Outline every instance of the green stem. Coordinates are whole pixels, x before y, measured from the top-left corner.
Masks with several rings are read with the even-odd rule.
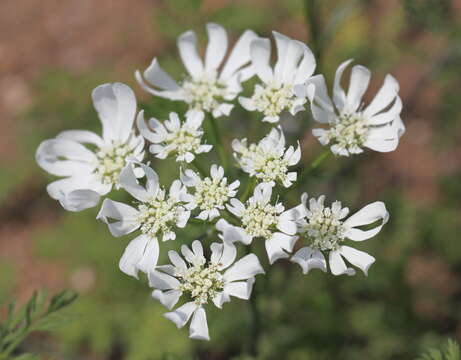
[[[212,115],[208,114],[207,117],[210,127],[214,141],[214,144],[217,149],[219,158],[222,166],[226,172],[228,168],[228,159],[223,145],[221,136],[215,119]]]
[[[321,61],[323,53],[322,48],[321,29],[320,22],[321,16],[318,9],[319,1],[315,0],[305,0],[305,12],[306,22],[309,29],[310,35],[310,41],[312,49],[316,57],[317,61],[317,71],[321,74]]]
[[[248,183],[247,187],[245,191],[242,195],[240,199],[243,203],[244,202],[251,196],[256,185],[256,177],[251,177],[248,182]]]
[[[258,293],[257,289],[256,284],[254,284],[251,296],[249,300],[250,316],[251,326],[250,324],[249,345],[248,350],[250,355],[256,359],[258,355],[258,347],[259,339],[261,335],[261,314],[259,310],[257,301],[258,297]],[[246,247],[246,253],[249,254],[253,251],[253,244]]]
[[[192,161],[191,165],[192,164],[203,177],[206,177],[207,175],[207,173],[199,163],[197,160],[197,158],[196,158]]]

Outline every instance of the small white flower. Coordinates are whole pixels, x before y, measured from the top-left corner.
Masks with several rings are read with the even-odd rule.
[[[299,41],[295,40],[276,32],[273,32],[277,49],[277,61],[273,70],[270,65],[271,49],[270,39],[261,38],[253,40],[250,46],[250,53],[253,67],[257,75],[263,83],[255,86],[254,92],[251,98],[239,97],[239,101],[242,106],[249,111],[257,111],[264,114],[263,121],[274,123],[279,121],[280,115],[283,111],[288,111],[293,115],[304,109],[307,95],[313,91],[313,87],[306,88],[305,84],[314,72],[316,65],[315,59],[311,51],[306,45]]]
[[[184,81],[179,84],[166,73],[160,66],[156,57],[142,75],[138,70],[135,75],[137,80],[143,89],[151,94],[173,100],[185,101],[190,109],[209,112],[216,118],[223,115],[228,116],[233,107],[230,103],[241,91],[241,82],[245,81],[255,74],[250,66],[249,43],[258,36],[250,30],[245,31],[235,45],[224,64],[223,62],[228,48],[228,38],[225,29],[218,24],[208,23],[206,27],[209,40],[205,55],[205,62],[200,58],[197,47],[197,38],[195,32],[187,31],[178,38],[177,44],[182,62],[186,68],[188,75]]]
[[[388,220],[389,216],[384,204],[380,202],[375,202],[366,206],[344,221],[349,212],[349,208],[342,208],[341,203],[337,200],[329,207],[324,206],[325,196],[321,195],[318,199],[311,198],[306,213],[306,218],[298,223],[303,238],[308,242],[308,246],[300,248],[292,257],[291,261],[298,263],[306,275],[310,269],[318,268],[325,272],[327,271],[327,265],[324,254],[328,253],[330,270],[335,275],[347,274],[348,275],[355,275],[355,270],[346,266],[342,256],[350,263],[358,267],[367,275],[369,267],[374,263],[375,258],[366,253],[342,244],[347,239],[358,241],[366,240],[377,234]],[[372,224],[380,220],[380,225],[368,230],[362,230],[358,227]],[[306,207],[307,194],[303,194],[302,202]]]
[[[305,208],[301,205],[286,211],[284,207],[281,203],[271,204],[272,187],[266,183],[261,183],[256,186],[253,196],[249,198],[245,204],[235,198],[230,200],[230,205],[226,205],[227,209],[241,221],[241,226],[235,226],[222,219],[217,222],[216,227],[222,233],[224,237],[233,241],[239,241],[245,244],[250,244],[254,238],[260,238],[265,240],[265,246],[268,257],[271,264],[281,258],[287,258],[291,252],[296,241],[297,223],[305,214]]]
[[[190,111],[186,113],[186,121],[182,124],[177,113],[172,112],[167,120],[163,124],[153,117],[149,121],[150,128],[146,125],[142,111],[137,121],[138,129],[143,137],[152,143],[148,150],[158,158],[164,159],[171,155],[176,157],[176,161],[180,162],[184,161],[189,163],[192,162],[197,154],[209,152],[212,148],[212,145],[202,144],[201,139],[204,133],[201,127],[204,117],[204,112]]]
[[[92,93],[93,102],[102,124],[102,138],[93,132],[82,130],[71,130],[62,132],[53,139],[43,141],[38,148],[36,154],[36,161],[45,170],[53,175],[60,176],[65,178],[50,183],[47,187],[49,195],[60,202],[65,209],[71,211],[79,211],[97,205],[101,195],[105,195],[110,192],[113,187],[119,188],[118,178],[128,159],[132,158],[138,161],[142,161],[144,154],[144,139],[140,136],[135,136],[133,129],[133,124],[136,113],[136,100],[133,91],[126,85],[119,83],[99,85]],[[93,150],[84,145],[90,145]]]
[[[316,136],[322,145],[330,145],[331,151],[337,155],[347,156],[363,152],[363,147],[367,147],[373,150],[381,152],[389,152],[395,150],[401,137],[405,130],[400,114],[402,109],[402,103],[398,94],[399,85],[396,79],[388,74],[385,79],[383,85],[369,105],[365,108],[362,102],[362,98],[368,87],[371,75],[370,71],[364,66],[356,65],[352,68],[349,86],[347,94],[341,86],[341,78],[344,71],[352,60],[348,60],[340,65],[336,72],[333,90],[333,102],[328,96],[324,78],[321,74],[313,77],[308,81],[315,86],[315,96],[311,104],[312,112],[315,120],[321,123],[330,125],[328,129],[315,129],[311,132]]]
[[[192,187],[195,189],[194,193],[190,196],[186,207],[191,210],[197,208],[201,211],[196,218],[203,220],[212,220],[220,215],[220,210],[224,209],[227,202],[236,195],[240,182],[237,180],[228,185],[227,179],[224,175],[224,169],[221,167],[214,164],[211,166],[210,173],[211,177],[206,177],[202,180],[199,175],[190,169],[185,170],[180,177],[183,184],[188,187]]]
[[[253,144],[247,145],[247,139],[239,140],[236,139],[231,143],[234,151],[234,156],[242,170],[247,173],[252,177],[254,176],[264,182],[270,183],[273,186],[276,182],[288,187],[297,179],[297,172],[288,172],[288,167],[298,163],[301,156],[301,152],[299,143],[296,149],[292,146],[285,150],[285,138],[281,128],[273,128],[270,133],[266,136],[257,144]]]
[[[171,311],[182,295],[186,295],[191,301],[187,302],[175,310],[164,315],[168,319],[174,322],[178,328],[182,328],[192,317],[189,333],[191,338],[202,340],[209,340],[209,336],[205,310],[203,306],[212,301],[217,308],[222,308],[223,303],[230,301],[230,296],[248,300],[251,294],[254,278],[258,274],[265,274],[257,257],[253,254],[249,254],[234,263],[237,253],[235,246],[229,242],[215,243],[210,244],[211,256],[208,263],[203,255],[203,249],[200,241],[195,239],[190,250],[186,245],[182,245],[181,251],[186,261],[175,251],[169,251],[168,255],[172,265],[159,266],[148,274],[150,285],[155,289],[152,294],[153,298],[157,299]]]
[[[164,241],[176,239],[175,228],[184,228],[191,214],[184,206],[184,201],[187,197],[187,192],[178,179],[173,182],[167,195],[165,190],[160,188],[158,176],[154,170],[144,164],[140,164],[146,176],[146,187],[139,185],[131,165],[126,166],[120,175],[120,186],[140,202],[135,207],[105,198],[97,217],[107,224],[112,235],[118,237],[140,229],[141,234],[129,243],[120,261],[119,266],[122,271],[129,275],[136,277],[139,270],[147,273],[155,267],[158,259],[159,251],[158,238]]]

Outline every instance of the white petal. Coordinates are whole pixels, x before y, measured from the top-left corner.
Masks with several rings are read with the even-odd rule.
[[[200,305],[194,313],[192,319],[189,331],[189,337],[193,339],[202,340],[210,340],[209,335],[207,322],[205,310]]]
[[[99,219],[108,225],[110,231],[113,236],[118,237],[132,232],[136,230],[140,226],[137,220],[138,215],[138,211],[134,208],[126,204],[108,199],[105,199],[97,216],[97,219]],[[112,222],[109,220],[117,220]]]
[[[58,176],[63,176],[80,175],[83,173],[91,173],[95,167],[96,157],[93,153],[80,143],[71,140],[63,139],[50,139],[42,142],[37,149],[35,157],[37,162],[43,169],[51,174]]]
[[[235,260],[237,254],[237,250],[235,246],[231,243],[227,242],[221,243],[213,243],[211,246],[212,251],[211,262],[215,264],[219,264],[219,269],[221,270],[225,269],[231,265]]]
[[[175,324],[178,328],[182,328],[189,320],[193,313],[197,308],[198,306],[194,303],[196,302],[188,302],[176,309],[175,311],[166,313],[165,312],[164,317],[174,322]]]
[[[368,276],[368,270],[371,265],[375,262],[375,258],[372,256],[362,251],[360,251],[348,246],[341,246],[340,251],[341,255],[345,257],[350,263],[358,267]]]
[[[224,286],[224,290],[228,295],[236,297],[242,299],[247,300],[250,298],[253,284],[254,284],[254,278],[250,278],[249,280],[245,281],[240,281],[228,283],[227,282]]]
[[[119,267],[121,271],[133,277],[138,278],[138,271],[141,270],[139,266],[140,261],[143,259],[146,249],[146,248],[151,240],[150,238],[144,235],[141,235],[130,241],[123,254],[119,262]],[[153,262],[157,263],[155,257]]]
[[[237,70],[250,61],[250,42],[258,37],[254,32],[250,30],[246,30],[235,44],[233,49],[221,72],[220,78],[224,81],[230,78]]]
[[[185,262],[179,255],[176,251],[172,250],[171,250],[169,251],[168,252],[168,256],[171,262],[174,266],[183,270],[187,270],[187,266]]]
[[[399,85],[397,81],[393,76],[388,74],[385,78],[384,83],[376,95],[373,100],[367,107],[364,111],[364,116],[371,116],[376,114],[384,109],[392,103],[398,94],[399,89]]]
[[[127,85],[120,83],[104,84],[94,89],[92,95],[94,106],[98,113],[103,126],[103,138],[106,140],[118,140],[125,142],[131,134],[136,111],[136,101],[134,93]]]
[[[119,182],[122,188],[128,192],[132,196],[136,199],[142,202],[147,202],[150,198],[145,188],[140,185],[133,170],[133,164],[128,163],[121,172],[119,178]]]
[[[316,61],[314,56],[311,50],[306,46],[303,49],[303,58],[300,63],[296,72],[294,83],[297,84],[302,84],[306,82],[311,76],[314,72],[316,67]]]
[[[143,75],[146,80],[151,84],[163,90],[174,92],[179,91],[180,87],[177,82],[170,77],[160,66],[157,59],[154,58],[148,68],[144,71]]]
[[[331,271],[333,275],[339,275],[346,274],[350,276],[355,275],[355,270],[351,268],[348,268],[345,263],[340,254],[339,250],[335,250],[337,251],[330,251],[329,258],[329,262]]]
[[[342,75],[347,66],[351,63],[352,59],[350,59],[340,64],[336,71],[334,82],[333,95],[333,101],[336,106],[339,110],[343,109],[346,103],[346,95],[342,87],[341,86],[341,81]]]
[[[309,247],[303,247],[296,252],[290,259],[293,262],[298,263],[301,267],[305,275],[312,269],[319,269],[326,273],[327,269],[326,261],[323,254],[318,250],[314,250]]]
[[[174,277],[165,273],[153,270],[148,273],[149,285],[150,286],[156,289],[163,290],[161,291],[168,290],[179,290],[180,282]]]
[[[59,201],[63,208],[69,211],[78,212],[90,208],[95,207],[99,203],[100,197],[99,193],[95,191],[91,190],[82,189],[80,190],[76,190],[63,194]]]
[[[304,48],[305,48],[301,42],[292,39],[277,32],[273,31],[274,36],[277,48],[277,61],[274,70],[274,79],[283,83],[293,83],[296,75],[297,66],[303,54]]]
[[[270,82],[273,78],[273,73],[269,63],[270,63],[270,50],[271,52],[270,40],[265,38],[259,38],[252,41],[250,45],[250,53],[252,61],[252,64],[257,75],[264,83]]]
[[[56,139],[60,139],[71,140],[79,143],[86,144],[92,144],[101,147],[104,145],[103,141],[100,136],[90,131],[82,130],[69,130],[59,133],[56,137]]]
[[[253,277],[258,274],[264,274],[264,271],[256,255],[252,254],[248,254],[233,264],[230,268],[226,270],[223,276],[223,280],[226,282],[229,282],[241,280],[246,280]]]
[[[205,56],[205,68],[207,72],[217,69],[220,65],[226,53],[228,45],[228,40],[227,35],[225,29],[221,26],[217,24],[213,23],[208,23],[206,27],[208,35],[208,43]]]
[[[350,217],[344,222],[350,228],[346,235],[350,240],[360,241],[368,239],[372,237],[378,233],[381,229],[383,225],[387,222],[389,218],[389,214],[387,211],[384,203],[379,201],[373,203],[366,206]],[[355,228],[355,227],[360,226],[371,224],[377,221],[381,221],[380,225],[372,229],[366,231]]]
[[[178,301],[182,293],[180,290],[167,290],[169,291],[154,290],[152,293],[152,297],[155,299],[159,300],[161,304],[168,308],[170,311]]]
[[[363,96],[368,87],[370,80],[371,75],[370,71],[365,67],[360,65],[356,65],[352,68],[350,81],[346,99],[347,104],[348,108],[351,112],[357,110],[361,104]]]
[[[288,253],[292,251],[294,245],[298,237],[294,236],[290,236],[285,234],[279,233],[274,233],[272,237],[265,241],[265,246],[269,261],[272,265],[277,259],[285,258],[289,257]]]
[[[154,270],[157,264],[158,259],[159,255],[159,246],[157,238],[150,238],[147,236],[149,239],[145,248],[142,256],[136,265],[139,270],[145,273],[149,273],[149,272]]]
[[[190,76],[195,79],[201,76],[203,72],[203,65],[202,61],[199,56],[197,48],[197,40],[195,32],[189,30],[179,36],[177,43],[181,59],[187,70]]]

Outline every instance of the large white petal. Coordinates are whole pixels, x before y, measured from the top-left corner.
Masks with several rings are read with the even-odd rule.
[[[190,76],[194,79],[196,79],[202,75],[204,69],[203,67],[203,63],[199,56],[197,46],[197,38],[195,32],[189,30],[179,36],[177,43],[178,48],[181,59],[187,70]]]
[[[96,191],[84,189],[80,189],[64,193],[63,196],[58,200],[64,209],[75,212],[81,211],[90,208],[95,207],[99,202],[100,198],[100,194]]]
[[[241,280],[246,280],[253,277],[258,274],[264,274],[264,271],[256,255],[252,254],[248,254],[236,262],[229,268],[225,272],[223,275],[223,280],[226,282],[231,282]]]
[[[200,306],[194,313],[192,319],[189,331],[189,337],[193,339],[202,340],[210,340],[209,335],[207,322],[206,315],[204,308]]]
[[[366,67],[360,65],[356,65],[352,68],[348,91],[346,98],[347,107],[350,112],[354,112],[358,109],[361,104],[363,96],[368,87],[370,81],[371,73]]]
[[[130,241],[119,262],[119,267],[121,271],[138,279],[138,272],[139,270],[143,271],[153,269],[156,264],[158,256],[158,246],[157,240],[152,239],[145,235],[141,235]],[[152,249],[157,249],[157,256]],[[146,265],[150,262],[148,269]],[[149,261],[145,258],[149,256]],[[157,245],[152,244],[154,241]]]
[[[225,269],[231,265],[235,260],[237,253],[236,246],[229,242],[223,242],[221,243],[212,243],[210,249],[211,247],[212,253],[211,258],[211,262],[219,265],[219,269],[221,270]]]
[[[352,264],[356,266],[362,270],[368,276],[368,270],[371,265],[375,262],[375,258],[372,256],[362,251],[360,251],[348,246],[342,246],[339,250],[342,256],[343,256]]]
[[[303,247],[296,252],[291,258],[290,260],[300,265],[304,274],[306,274],[312,269],[319,269],[326,273],[327,269],[327,266],[325,258],[323,254],[319,250],[315,250],[309,247]]]
[[[165,312],[164,317],[174,322],[175,324],[178,328],[182,328],[189,320],[193,313],[198,307],[195,303],[196,302],[188,302],[176,309],[175,311],[166,313]]]
[[[224,290],[228,295],[247,300],[250,298],[254,282],[254,278],[250,278],[249,280],[245,281],[238,281],[224,284]]]
[[[217,69],[220,65],[227,51],[228,43],[228,38],[225,29],[221,26],[215,23],[208,23],[206,27],[208,35],[208,44],[206,49],[205,58],[205,70],[208,72]]]
[[[250,30],[246,30],[239,39],[235,45],[221,72],[220,77],[224,82],[231,77],[237,70],[250,61],[250,42],[258,37],[254,32]]]
[[[294,40],[286,36],[274,31],[273,33],[277,48],[277,61],[274,70],[274,78],[281,83],[293,83],[296,74],[297,66],[302,57],[305,46],[300,42]]]
[[[293,250],[293,246],[298,238],[297,236],[292,236],[281,233],[273,233],[273,237],[265,241],[265,246],[269,261],[272,265],[276,260],[289,257],[289,253]]]
[[[378,113],[387,108],[398,95],[399,85],[396,79],[392,75],[388,74],[385,78],[383,85],[375,96],[371,103],[367,107],[364,111],[364,115],[369,117]]]
[[[142,256],[137,264],[137,268],[141,271],[148,274],[149,272],[154,270],[157,264],[158,259],[159,255],[159,246],[157,238],[151,238],[145,235],[143,235],[149,238],[149,241],[148,241]]]
[[[86,143],[95,145],[99,147],[104,145],[102,138],[96,134],[90,131],[84,130],[67,130],[60,133],[55,137],[58,139],[63,139],[70,140],[81,143],[86,144]]]
[[[350,276],[355,275],[355,270],[351,268],[348,268],[345,263],[340,254],[339,250],[335,250],[337,251],[330,251],[329,258],[329,262],[331,271],[333,275],[340,275],[345,274]]]
[[[311,50],[307,46],[303,46],[303,57],[296,71],[294,82],[296,84],[302,84],[306,82],[310,78],[314,72],[316,67],[316,62],[315,57]]]
[[[177,82],[168,74],[163,70],[159,64],[157,59],[154,58],[148,68],[144,71],[143,75],[146,80],[151,84],[161,89],[173,92],[177,92],[181,89]]]
[[[350,228],[346,235],[350,240],[360,241],[368,239],[372,237],[378,233],[381,229],[383,225],[387,222],[389,218],[389,214],[383,202],[378,201],[373,203],[366,206],[350,217],[343,223]],[[371,224],[377,221],[381,221],[381,224],[374,228],[369,230],[361,230],[354,227],[361,226]]]
[[[148,272],[149,285],[154,288],[164,291],[165,290],[179,290],[180,282],[176,278],[172,276],[156,270]]]
[[[103,137],[105,141],[118,140],[124,143],[131,134],[136,111],[136,99],[133,91],[127,85],[120,83],[114,83],[112,84],[103,84],[94,89],[92,95],[94,106],[98,113],[103,126]]]
[[[169,291],[154,290],[152,293],[152,297],[155,299],[159,300],[161,304],[165,306],[167,309],[171,310],[178,301],[182,293],[180,290],[167,290]]]
[[[122,188],[124,189],[132,196],[136,199],[142,202],[146,202],[149,198],[149,194],[147,193],[146,189],[139,184],[135,174],[133,170],[133,164],[129,162],[121,172],[119,178],[119,182]]]
[[[352,58],[340,64],[336,71],[334,82],[333,93],[333,101],[336,106],[339,110],[343,109],[346,103],[346,95],[341,85],[341,81],[342,75],[347,66],[352,62]]]
[[[252,41],[250,45],[250,54],[252,62],[252,65],[258,77],[265,83],[270,82],[273,78],[273,72],[270,66],[270,53],[271,51],[270,40],[265,38],[257,38]]]
[[[138,212],[135,208],[120,202],[114,201],[110,199],[105,199],[97,216],[97,219],[99,219],[108,225],[110,231],[113,236],[118,237],[132,232],[136,230],[140,225],[137,220]],[[110,220],[115,220],[113,222]]]
[[[51,174],[58,176],[64,176],[81,175],[84,173],[90,173],[94,170],[96,162],[96,157],[94,153],[81,144],[75,141],[64,139],[50,139],[42,142],[37,149],[35,156],[37,163],[46,171]]]

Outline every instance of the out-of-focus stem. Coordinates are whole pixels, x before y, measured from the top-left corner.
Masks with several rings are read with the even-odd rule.
[[[214,141],[214,145],[217,149],[219,158],[222,166],[226,172],[228,169],[228,161],[219,130],[219,128],[217,125],[215,118],[210,114],[208,114],[207,117],[210,127]]]
[[[250,355],[257,358],[258,354],[258,346],[259,340],[261,333],[261,314],[259,310],[257,301],[258,297],[258,293],[256,285],[254,283],[251,296],[249,300],[250,314],[251,318],[250,319],[251,322],[250,327],[249,345],[248,350]],[[253,252],[253,248],[254,242],[252,244],[246,247],[247,254]]]
[[[251,195],[256,185],[256,177],[251,177],[249,180],[247,187],[245,191],[242,195],[240,199],[243,202],[245,202]]]
[[[192,162],[192,164],[198,171],[201,175],[205,177],[206,175],[207,177],[207,173],[199,163],[197,160],[197,158],[195,158]]]
[[[310,45],[316,57],[317,61],[317,72],[321,73],[322,53],[322,34],[320,23],[321,15],[318,8],[320,1],[318,0],[305,0],[305,15],[307,24],[310,34]]]

